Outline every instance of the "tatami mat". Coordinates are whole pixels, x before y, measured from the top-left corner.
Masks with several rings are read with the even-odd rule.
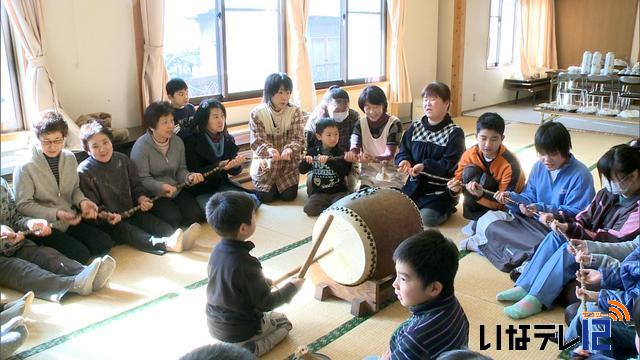
[[[111,253],[119,264],[108,288],[88,297],[71,296],[60,304],[36,300],[28,317],[30,336],[27,342],[20,350],[36,359],[119,359],[142,358],[173,359],[194,347],[214,341],[207,333],[204,314],[207,258],[220,238],[204,223],[204,230],[193,250],[182,254],[152,255],[137,251],[127,246],[117,246]],[[293,353],[297,346],[316,342],[321,351],[335,359],[359,359],[368,354],[379,354],[387,348],[390,334],[409,314],[397,301],[369,318],[353,318],[349,313],[349,304],[338,300],[320,302],[313,299],[313,286],[309,280],[291,303],[277,310],[287,313],[294,326],[290,336],[265,358],[282,359]],[[262,206],[258,212],[258,226],[252,241],[257,245],[251,254],[265,257],[263,263],[265,275],[275,278],[300,265],[304,260],[311,246],[309,237],[316,219],[305,215],[301,209],[306,197],[306,188],[300,188],[298,199],[291,203],[279,202]],[[479,348],[479,324],[486,324],[487,336],[494,336],[495,324],[515,324],[502,313],[503,305],[495,300],[495,293],[513,286],[507,274],[499,272],[486,259],[471,253],[462,259],[456,282],[456,291],[471,323],[470,348]],[[589,167],[612,145],[629,141],[629,137],[575,131],[571,131],[575,155]],[[536,125],[509,123],[506,128],[505,145],[517,155],[526,173],[537,159],[533,143]],[[439,230],[457,243],[466,236],[459,230],[466,224],[460,204],[456,213]],[[494,358],[554,358],[558,350],[541,353],[529,351],[516,353],[488,351]],[[557,308],[527,319],[524,323],[558,323],[562,321],[561,309]],[[454,120],[469,135],[475,133],[475,117],[462,117]],[[20,296],[15,291],[1,289],[2,301]],[[475,143],[475,136],[466,136],[467,146]],[[503,345],[509,341],[504,334]]]
[[[555,344],[549,342],[544,351],[539,351],[542,339],[533,339],[528,345],[528,351],[508,351],[508,337],[504,332],[509,325],[516,325],[522,323],[507,319],[503,319],[499,314],[501,309],[498,305],[487,302],[468,295],[457,292],[456,296],[465,310],[469,323],[469,348],[478,351],[495,359],[554,359],[560,353]],[[388,349],[390,338],[397,326],[410,316],[410,312],[397,301],[324,348],[319,351],[333,359],[361,359],[367,355],[379,355]],[[485,351],[480,351],[480,325],[484,325],[484,337],[485,343],[492,343],[492,347]],[[503,350],[496,350],[496,324],[502,325],[501,340]],[[529,319],[531,324],[553,324],[541,318],[533,317]]]
[[[511,305],[511,303],[496,301],[496,293],[506,290],[514,286],[514,282],[509,278],[509,274],[501,272],[494,267],[487,259],[475,253],[471,253],[460,260],[458,273],[456,277],[456,288],[457,292],[477,298],[489,303],[493,303],[501,307]],[[544,311],[535,316],[556,323],[564,323],[564,316],[563,309],[557,306],[552,309]],[[499,317],[503,317],[505,320],[509,318],[500,311]]]

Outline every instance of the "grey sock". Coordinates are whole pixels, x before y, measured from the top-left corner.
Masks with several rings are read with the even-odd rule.
[[[3,335],[0,339],[0,359],[5,359],[12,355],[19,347],[23,345],[26,340],[28,336],[28,331],[25,325],[22,324],[14,328],[10,331]]]
[[[26,307],[26,303],[23,299],[19,299],[11,303],[11,306],[5,308],[0,314],[0,324],[3,325],[12,319],[18,316],[22,316]]]
[[[101,261],[100,257],[92,261],[90,265],[86,266],[82,272],[75,276],[73,287],[69,291],[85,296],[91,294],[93,286],[94,281],[100,266]]]

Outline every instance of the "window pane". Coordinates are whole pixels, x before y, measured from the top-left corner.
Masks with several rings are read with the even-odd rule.
[[[277,0],[234,0],[225,2],[226,40],[228,92],[231,93],[258,90],[263,88],[266,76],[280,70],[279,63],[280,52],[279,47],[279,16]]]
[[[381,62],[382,56],[382,40],[381,15],[367,14],[349,13],[348,18],[348,79],[353,79],[379,77],[384,73]]]
[[[0,83],[1,81],[0,98],[0,108],[1,112],[0,116],[1,131],[13,131],[23,129],[17,118],[15,112],[14,101],[11,84],[11,75],[9,69],[4,39],[4,35],[2,31],[0,31],[1,74]]]
[[[381,0],[348,0],[348,12],[370,12],[381,13]]]
[[[183,78],[189,86],[190,97],[201,96],[221,93],[218,72],[217,57],[216,12],[214,0],[192,0],[188,1],[174,0],[165,0],[164,58],[169,76]]]
[[[514,37],[515,31],[515,0],[504,0],[502,8],[501,30],[500,43],[500,53],[499,55],[501,64],[510,64],[513,60]]]
[[[497,44],[498,46],[498,17],[490,17],[489,42],[489,48],[487,62],[487,67],[492,67],[497,66],[498,59],[498,55],[497,53],[498,49]]]
[[[309,46],[310,60],[312,68],[313,82],[320,82],[340,80],[340,47],[341,23],[340,0],[311,0],[310,2],[308,26],[306,35]]]

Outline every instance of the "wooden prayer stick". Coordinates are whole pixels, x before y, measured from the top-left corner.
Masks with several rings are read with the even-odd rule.
[[[317,239],[308,255],[299,272],[297,276],[299,279],[304,277],[316,254],[334,218],[332,214],[329,214]]]
[[[33,235],[37,233],[37,229],[36,231],[32,230],[26,230],[24,231],[19,231],[15,233],[17,234],[21,234],[25,236]],[[49,227],[54,227],[57,225],[62,225],[67,224],[67,222],[63,220],[60,219],[55,221],[48,224]],[[108,215],[105,211],[99,211],[97,215],[97,219],[107,219]],[[8,239],[8,236],[2,236],[0,239],[4,240]]]
[[[421,172],[418,174],[423,175],[435,179],[447,182],[451,180],[450,178],[443,177],[427,173],[428,172]]]
[[[120,213],[120,215],[123,220],[129,218],[141,209],[141,204],[131,208],[127,210]],[[205,178],[217,172],[224,170],[224,167],[220,166],[201,174]],[[186,182],[176,185],[176,192],[189,185],[188,182],[184,181]],[[164,194],[160,194],[150,198],[152,203],[156,201],[165,196]]]
[[[448,182],[452,179],[444,177],[443,177],[427,173],[428,172],[421,172],[418,174],[423,175],[435,179]],[[483,192],[489,195],[494,197],[497,193],[483,188]],[[516,202],[517,201],[511,199],[508,197],[506,197],[506,201],[515,205],[520,205],[520,203]],[[540,212],[536,210],[537,211],[532,211],[535,215],[540,216]],[[461,182],[461,186],[466,186],[467,184]],[[440,184],[443,185],[447,185],[445,184]]]
[[[300,272],[302,266],[297,266],[279,277],[272,282],[274,286],[281,283]],[[331,248],[330,248],[317,255],[313,260],[312,263],[316,262],[320,259],[332,252],[335,249]]]
[[[582,273],[584,269],[584,265],[580,258],[579,264],[580,276],[577,280],[579,281],[581,285],[580,285],[582,290],[586,290],[586,287],[582,279]],[[566,240],[568,244],[574,251],[577,255],[577,251],[576,249],[571,242],[569,237],[563,232],[558,230],[559,231],[555,231],[558,233]],[[583,310],[583,312],[587,312],[587,302],[585,296],[581,297],[581,303]]]

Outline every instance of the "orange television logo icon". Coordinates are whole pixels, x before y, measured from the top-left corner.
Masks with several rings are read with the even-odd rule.
[[[625,305],[620,302],[616,300],[608,300],[609,308],[609,312],[608,316],[610,317],[612,321],[630,321],[631,319],[630,314],[628,310]]]

